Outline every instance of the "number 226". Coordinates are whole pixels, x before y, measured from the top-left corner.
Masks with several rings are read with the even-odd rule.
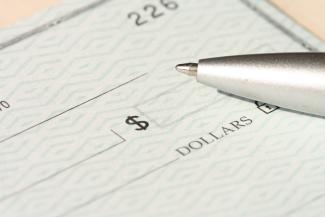
[[[165,15],[165,13],[161,11],[159,11],[159,9],[156,5],[150,4],[148,4],[143,7],[143,9],[144,11],[150,13],[150,16],[154,19],[158,18]],[[143,18],[142,17],[140,13],[136,12],[131,12],[128,14],[128,18],[130,19],[134,19],[137,26],[140,26],[145,24],[149,22],[149,21]],[[169,10],[177,10],[178,8],[179,7],[177,2],[176,1],[166,0],[160,0],[160,5]]]

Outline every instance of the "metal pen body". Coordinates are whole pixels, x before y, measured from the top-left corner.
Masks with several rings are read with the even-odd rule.
[[[237,56],[224,57],[200,60],[197,66],[196,78],[198,82],[214,87],[222,91],[247,98],[298,111],[323,116],[325,116],[325,53],[282,53],[280,54],[264,54]]]

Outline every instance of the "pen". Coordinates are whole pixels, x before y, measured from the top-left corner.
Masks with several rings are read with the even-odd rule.
[[[212,58],[199,60],[199,63],[190,63],[180,64],[176,66],[177,71],[196,77],[197,81],[201,83],[218,89],[222,91],[246,98],[297,111],[321,116],[325,116],[325,53],[277,53],[273,54],[260,54],[232,56]]]

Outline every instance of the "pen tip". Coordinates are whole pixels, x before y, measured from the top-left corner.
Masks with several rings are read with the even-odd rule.
[[[183,64],[180,64],[175,67],[177,71],[185,74],[191,76],[196,76],[197,74],[198,64],[194,63],[187,63]]]

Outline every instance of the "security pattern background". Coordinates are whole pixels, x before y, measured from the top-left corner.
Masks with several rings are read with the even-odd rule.
[[[2,217],[68,216],[75,217],[140,216],[144,217],[213,216],[239,217],[246,216],[272,217],[277,216],[319,216],[325,212],[325,123],[324,119],[282,110],[260,102],[256,103],[236,98],[198,84],[190,78],[175,72],[173,66],[180,62],[194,61],[200,58],[225,55],[253,53],[321,50],[323,45],[319,40],[273,8],[267,1],[225,0],[105,0],[97,1],[67,0],[61,4],[14,26],[0,31],[0,105],[0,212]],[[126,120],[131,117],[133,121],[134,125],[127,124]],[[139,127],[147,126],[146,130],[134,130]]]

